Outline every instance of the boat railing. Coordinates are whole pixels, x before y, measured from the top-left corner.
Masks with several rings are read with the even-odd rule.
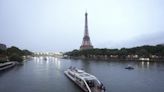
[[[84,79],[83,80],[89,92],[91,92],[91,89],[90,88]]]

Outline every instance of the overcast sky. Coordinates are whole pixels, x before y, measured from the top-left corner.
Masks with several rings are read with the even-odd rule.
[[[5,43],[8,47],[13,45],[24,49],[28,49],[34,51],[67,51],[75,49],[79,49],[80,45],[81,45],[84,32],[84,14],[86,10],[88,13],[88,20],[89,32],[92,43],[94,47],[99,48],[113,48],[130,47],[143,45],[148,44],[152,45],[162,43],[164,43],[164,0],[0,0],[0,43]]]

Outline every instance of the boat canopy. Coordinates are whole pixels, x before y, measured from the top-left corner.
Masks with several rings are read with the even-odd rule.
[[[76,68],[71,68],[69,69],[77,75],[75,76],[77,76],[82,79],[90,81],[94,81],[96,84],[101,85],[101,82],[94,76],[85,72],[82,70],[80,70]]]

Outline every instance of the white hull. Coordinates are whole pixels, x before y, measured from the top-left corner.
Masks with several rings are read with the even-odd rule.
[[[102,85],[98,85],[96,84],[101,84],[97,79],[95,76],[89,74],[84,72],[83,70],[73,69],[67,69],[65,72],[64,70],[64,74],[76,84],[84,91],[87,92],[105,92],[105,87]],[[94,82],[96,82],[92,84],[91,81]]]
[[[88,90],[80,85],[79,84],[74,78],[69,75],[67,71],[64,72],[67,77],[71,79],[74,83],[80,87],[83,91],[88,92]]]

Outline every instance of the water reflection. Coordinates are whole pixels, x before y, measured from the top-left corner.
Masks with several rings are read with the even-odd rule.
[[[137,62],[135,63],[139,65],[136,66],[140,69],[145,70],[145,69],[148,70],[157,70],[155,69],[159,70],[159,67],[164,67],[164,63],[163,65],[164,62],[154,62],[146,61],[148,62],[143,61],[141,62]]]
[[[60,78],[61,74],[60,71],[61,73],[61,68],[60,70],[61,66],[61,62],[58,58],[54,58],[55,62],[54,60],[55,64],[55,66],[57,78]]]
[[[61,70],[61,62],[59,58],[48,56],[44,57],[34,57],[33,59],[36,64],[36,67],[39,67],[36,69],[42,69],[40,70],[36,70],[41,72],[36,72],[40,75],[39,73],[44,72],[45,72],[45,73],[47,76],[51,74],[50,73],[54,72],[52,73],[56,74],[56,78],[60,78],[61,76],[61,72],[60,74]]]
[[[154,66],[154,65],[151,61],[151,64],[148,60],[147,62],[143,61],[141,62],[139,62],[139,66],[138,67],[142,66],[141,67],[141,69],[149,69],[151,67],[149,66]]]
[[[31,60],[24,62],[24,65],[18,69],[16,67],[7,72],[1,73],[0,74],[0,92],[54,92],[82,92],[81,89],[66,77],[63,72],[69,67],[71,66],[75,66],[79,68],[84,68],[85,71],[90,73],[94,75],[100,80],[103,82],[106,87],[107,92],[160,92],[164,92],[164,87],[163,89],[164,81],[164,62],[146,62],[124,61],[101,61],[81,60],[61,59],[53,57],[35,57]],[[135,66],[135,69],[131,71],[124,69],[128,64]]]
[[[56,69],[60,70],[61,66],[61,61],[57,58],[56,57],[54,63],[55,61],[55,65]]]
[[[86,69],[84,70],[90,73],[91,71],[90,66],[90,62],[87,60],[82,60],[81,63],[81,68],[84,69]]]
[[[150,65],[149,62],[150,61],[146,62],[147,67],[148,69]]]

